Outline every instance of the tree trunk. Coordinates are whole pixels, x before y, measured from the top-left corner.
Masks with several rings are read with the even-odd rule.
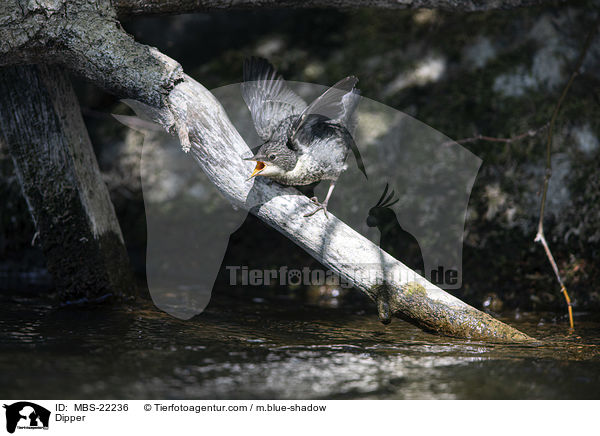
[[[66,72],[56,67],[30,66],[0,68],[0,137],[10,154],[39,237],[49,270],[60,293],[70,300],[82,298],[95,299],[108,294],[133,295],[134,287],[123,239],[107,189],[102,180],[96,160],[79,108],[78,102]]]
[[[183,75],[182,67],[178,63],[164,55],[154,48],[138,43],[122,29],[110,0],[47,0],[27,1],[19,0],[0,0],[0,66],[28,64],[53,64],[60,65],[82,76],[106,90],[123,98],[134,98],[155,106],[161,106],[169,92]]]

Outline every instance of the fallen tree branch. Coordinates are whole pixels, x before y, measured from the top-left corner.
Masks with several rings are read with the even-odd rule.
[[[176,14],[226,9],[256,9],[279,8],[317,8],[340,9],[375,8],[388,9],[437,9],[449,11],[470,12],[509,9],[547,4],[557,2],[550,0],[497,0],[489,1],[467,0],[362,0],[216,0],[111,0],[114,6],[120,16],[159,14]]]
[[[308,219],[302,216],[314,207],[310,200],[295,189],[262,179],[247,180],[253,165],[241,158],[250,154],[250,150],[228,118],[221,105],[209,91],[187,76],[184,82],[177,85],[169,95],[169,106],[172,111],[137,107],[138,114],[144,116],[154,113],[153,119],[169,131],[176,131],[183,135],[182,144],[189,140],[191,151],[210,180],[233,205],[246,209],[296,243],[320,262],[364,292],[376,303],[381,321],[386,322],[395,314],[426,330],[450,336],[493,341],[530,341],[530,337],[466,304],[424,279],[334,216],[327,217],[318,214]]]

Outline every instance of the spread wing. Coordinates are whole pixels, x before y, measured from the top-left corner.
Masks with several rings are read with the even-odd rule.
[[[319,115],[340,123],[345,127],[349,134],[348,140],[349,146],[355,157],[358,167],[364,175],[368,178],[362,158],[354,140],[353,135],[357,124],[355,113],[357,107],[360,100],[360,91],[355,88],[358,79],[352,75],[341,80],[323,93],[309,105],[298,119],[294,125],[291,144],[298,144],[294,139],[296,134],[303,126],[306,127],[312,122],[310,115]]]
[[[349,131],[351,131],[352,117],[359,100],[359,91],[354,88],[358,80],[354,75],[341,80],[331,87],[315,100],[304,110],[294,126],[294,130],[298,131],[309,115],[322,115],[332,120],[341,121]]]
[[[242,95],[251,113],[255,127],[259,136],[266,141],[270,138],[277,126],[285,119],[293,115],[300,115],[306,107],[304,100],[291,90],[272,65],[266,60],[252,57],[244,62],[243,74]]]

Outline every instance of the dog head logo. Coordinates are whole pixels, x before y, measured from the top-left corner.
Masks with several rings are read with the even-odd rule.
[[[49,425],[50,411],[34,403],[22,401],[23,402],[17,402],[10,405],[4,405],[6,416],[6,428],[9,433],[14,433],[17,428],[22,429],[47,429]]]

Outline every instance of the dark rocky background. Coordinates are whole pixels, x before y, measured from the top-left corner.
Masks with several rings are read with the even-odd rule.
[[[240,81],[243,59],[252,54],[269,58],[287,79],[328,85],[351,73],[359,77],[362,94],[409,114],[456,140],[480,134],[506,138],[540,128],[547,123],[599,11],[582,2],[571,2],[569,6],[536,8],[467,14],[423,10],[413,11],[363,10],[359,11],[303,10],[237,11],[135,19],[122,24],[140,41],[154,46],[181,63],[187,73],[210,89]],[[463,145],[484,160],[470,199],[465,231],[463,288],[453,293],[474,305],[496,311],[507,309],[564,311],[564,302],[541,246],[534,242],[544,168],[546,131],[511,143],[475,141]],[[552,148],[554,170],[550,187],[546,217],[546,234],[577,311],[597,310],[600,306],[600,165],[600,35],[596,36],[557,120]],[[133,266],[143,284],[146,229],[139,171],[142,138],[107,115],[126,110],[120,102],[93,86],[74,78],[88,128],[120,221]],[[43,255],[32,242],[34,229],[6,151],[0,150],[0,274],[1,289],[19,281],[21,290],[34,289],[38,282],[46,283]],[[274,231],[251,217],[231,238],[225,264],[250,265],[258,256],[277,267],[284,257],[286,265],[316,265],[308,255]],[[280,289],[275,287],[266,291],[321,298],[319,291],[308,289]],[[215,287],[226,289],[227,275],[224,270]]]

